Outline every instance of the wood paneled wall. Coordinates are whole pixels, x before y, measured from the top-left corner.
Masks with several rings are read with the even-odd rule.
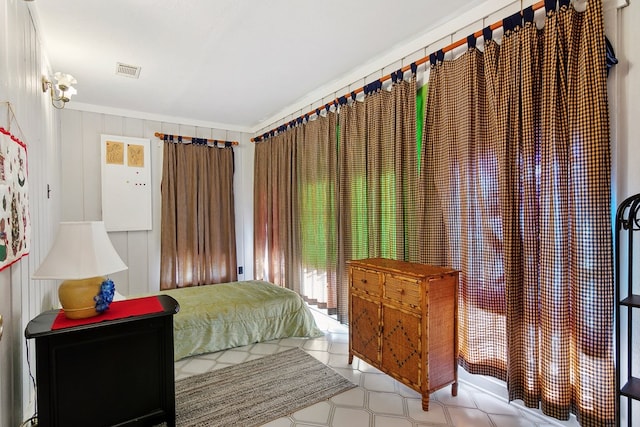
[[[49,97],[41,91],[41,76],[52,75],[26,2],[19,0],[5,0],[0,8],[0,102],[0,125],[27,144],[30,223],[32,228],[30,254],[0,273],[0,312],[4,321],[4,332],[0,344],[0,426],[16,426],[32,415],[35,408],[33,385],[29,373],[35,375],[34,342],[25,340],[24,330],[28,321],[57,301],[56,286],[52,281],[32,281],[30,277],[48,251],[60,217],[60,205],[58,197],[47,198],[46,183],[57,185],[60,179],[59,122],[58,113],[51,105]],[[27,360],[26,344],[29,346],[30,366]]]

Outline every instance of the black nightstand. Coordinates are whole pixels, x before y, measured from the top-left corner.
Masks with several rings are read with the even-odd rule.
[[[38,423],[40,427],[57,426],[61,427],[114,426],[149,426],[166,422],[167,427],[175,426],[174,348],[173,343],[173,315],[179,311],[179,305],[175,299],[161,294],[158,299],[162,307],[162,311],[53,330],[52,325],[60,310],[53,310],[42,313],[29,322],[25,331],[26,338],[36,340],[36,363]]]

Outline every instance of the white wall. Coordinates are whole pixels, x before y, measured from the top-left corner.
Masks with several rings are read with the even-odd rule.
[[[0,273],[0,313],[4,319],[4,333],[0,343],[0,427],[17,426],[24,419],[34,414],[34,390],[29,380],[25,348],[24,330],[28,321],[43,310],[50,307],[55,293],[55,286],[48,281],[31,281],[30,276],[48,250],[59,216],[59,199],[55,196],[48,200],[46,194],[46,183],[56,186],[59,181],[60,162],[57,115],[41,88],[41,76],[46,73],[48,66],[26,5],[22,0],[5,0],[0,3],[0,124],[27,144],[30,221],[32,226],[30,254],[9,268]],[[29,341],[33,375],[35,375],[34,342]]]
[[[236,141],[241,144],[234,147],[235,170],[234,181],[238,266],[244,266],[244,273],[239,279],[253,279],[253,214],[253,144],[249,141],[250,135],[242,132],[207,128],[92,112],[64,109],[61,115],[62,163],[62,175],[61,186],[62,208],[61,217],[63,221],[102,220],[100,134],[146,138],[151,139],[152,231],[109,232],[113,244],[127,266],[128,270],[111,275],[119,292],[125,295],[138,295],[159,290],[160,258],[160,222],[161,202],[160,187],[162,175],[163,142],[153,135],[157,132],[167,134]]]

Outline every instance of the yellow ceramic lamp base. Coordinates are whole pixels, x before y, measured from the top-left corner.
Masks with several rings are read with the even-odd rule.
[[[100,314],[96,309],[96,302],[94,299],[100,292],[102,283],[106,279],[103,277],[93,277],[93,278],[74,280],[67,280],[62,282],[58,290],[59,299],[65,314],[67,318],[74,319],[82,319],[92,317]]]

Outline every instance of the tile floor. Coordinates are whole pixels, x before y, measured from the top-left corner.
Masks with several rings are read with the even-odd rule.
[[[459,381],[458,397],[452,397],[450,387],[437,391],[430,396],[430,411],[422,411],[420,394],[407,387],[355,357],[352,365],[348,365],[348,329],[323,313],[312,309],[318,325],[325,332],[325,336],[312,339],[292,338],[276,340],[183,359],[175,363],[176,380],[200,373],[221,368],[295,347],[300,347],[360,386],[265,425],[269,427],[310,427],[314,426],[359,427],[415,427],[438,426],[475,427],[526,427],[579,426],[574,418],[566,423],[549,418],[515,403],[508,403],[504,399],[486,392],[465,381]]]

